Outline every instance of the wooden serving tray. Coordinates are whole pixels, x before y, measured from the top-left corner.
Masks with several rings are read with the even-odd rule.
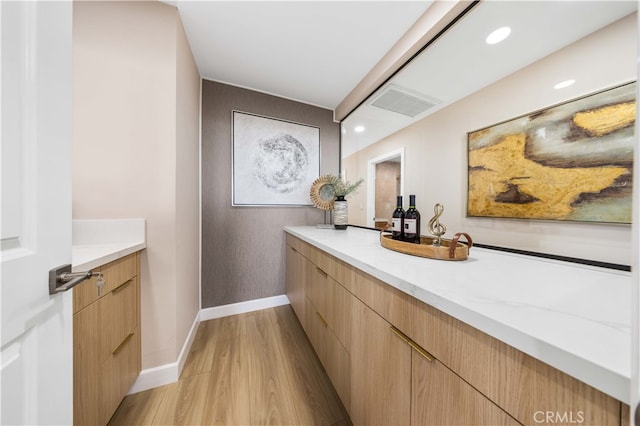
[[[455,234],[453,239],[441,239],[441,246],[434,246],[433,243],[437,238],[421,236],[421,244],[411,243],[392,239],[391,235],[380,232],[380,242],[383,247],[392,250],[406,254],[434,259],[459,261],[467,259],[469,251],[472,246],[472,239],[467,233],[459,233]],[[467,239],[467,243],[463,243],[458,241],[461,235]]]

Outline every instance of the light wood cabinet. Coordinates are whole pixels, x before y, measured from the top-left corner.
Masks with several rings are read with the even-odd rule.
[[[95,278],[86,281],[73,289],[74,309],[73,321],[74,337],[74,425],[103,425],[107,423],[139,374],[141,369],[140,332],[139,255],[135,253],[93,270],[102,272],[106,282],[101,293],[95,285]]]
[[[302,326],[306,331],[306,315],[305,310],[306,303],[305,298],[306,264],[306,260],[303,255],[298,252],[292,245],[287,245],[286,252],[286,292],[292,307]],[[287,241],[292,242],[290,236]]]
[[[350,355],[344,344],[349,333],[345,330],[350,327],[350,301],[347,297],[348,292],[342,287],[322,269],[305,259],[306,264],[303,268],[307,276],[305,292],[306,296],[305,316],[306,332],[326,372],[333,384],[345,407],[349,405],[351,389]]]
[[[414,350],[412,361],[411,414],[411,425],[490,425],[494,426],[509,425],[519,425],[519,423],[496,405],[436,359],[430,361]]]
[[[558,417],[554,421],[559,424],[570,423],[582,419],[585,424],[603,425],[620,425],[620,402],[590,386],[424,303],[417,303],[413,311],[414,319],[412,329],[408,332],[417,343],[426,348],[440,361],[523,424],[535,424],[549,412]]]
[[[351,371],[351,404],[348,410],[354,425],[410,425],[411,385],[411,349],[393,330],[390,324],[354,296],[353,301],[353,323],[351,353],[352,358]]]
[[[515,425],[519,424],[504,411],[437,360],[396,327],[386,321],[361,301],[354,297],[353,345],[352,356],[359,361],[353,361],[352,374],[352,403],[350,413],[355,424],[470,425]],[[393,308],[394,304],[384,304],[393,312],[402,312]]]
[[[305,329],[330,378],[355,424],[476,424],[497,425],[538,424],[544,415],[554,414],[553,424],[576,424],[620,425],[628,415],[628,406],[556,369],[446,314],[288,234],[288,252],[293,246],[302,260],[288,255],[287,261],[294,260],[307,266],[287,268],[287,293],[299,318],[304,318],[309,323]],[[290,286],[290,274],[297,274],[306,283]],[[410,345],[432,354],[434,359],[430,362]],[[345,393],[346,375],[350,381],[350,391]],[[299,302],[300,292],[306,302],[302,308]],[[306,310],[306,314],[301,317],[300,310]]]

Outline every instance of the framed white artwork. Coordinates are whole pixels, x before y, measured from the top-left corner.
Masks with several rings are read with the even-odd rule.
[[[310,188],[320,171],[320,131],[318,127],[237,111],[232,111],[232,206],[311,206]]]

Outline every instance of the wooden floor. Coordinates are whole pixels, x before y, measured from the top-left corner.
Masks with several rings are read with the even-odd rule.
[[[347,414],[293,312],[290,305],[208,321],[200,324],[180,380],[172,384],[127,396],[111,419],[110,425],[315,425],[347,425],[351,423]]]

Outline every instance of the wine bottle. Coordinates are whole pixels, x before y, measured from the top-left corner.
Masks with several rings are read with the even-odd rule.
[[[409,209],[405,212],[404,227],[404,241],[420,244],[420,213],[416,208],[415,199],[415,195],[410,195],[410,202]]]
[[[397,206],[393,213],[392,218],[392,238],[396,240],[402,240],[404,236],[404,224],[405,212],[403,208],[403,196],[397,196]]]

